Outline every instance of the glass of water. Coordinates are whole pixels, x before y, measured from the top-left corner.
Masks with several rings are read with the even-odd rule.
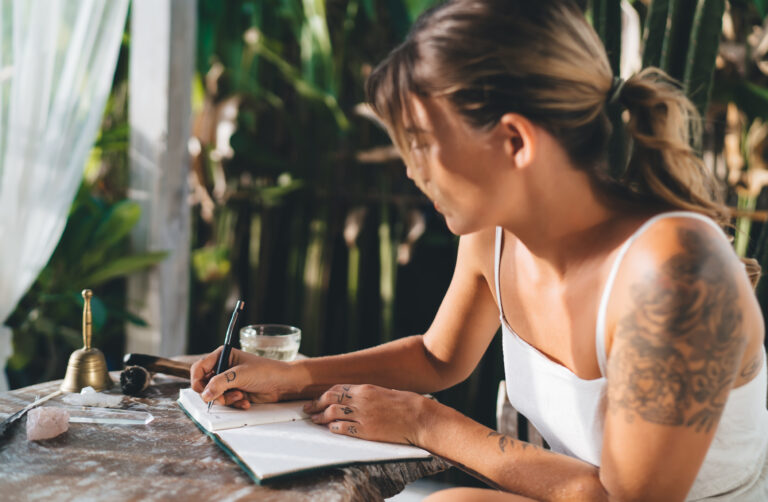
[[[240,331],[240,342],[242,350],[259,356],[277,360],[290,361],[294,359],[298,353],[301,339],[301,330],[294,326],[275,324],[255,324],[243,327]]]

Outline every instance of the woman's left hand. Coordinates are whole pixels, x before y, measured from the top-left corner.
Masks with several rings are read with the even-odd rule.
[[[320,424],[327,424],[331,432],[375,441],[419,445],[419,434],[425,418],[424,408],[430,400],[416,393],[393,390],[371,385],[336,385],[304,407],[304,411],[310,415],[313,422]]]

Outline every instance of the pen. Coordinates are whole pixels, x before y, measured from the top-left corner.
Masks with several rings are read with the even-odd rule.
[[[245,304],[242,300],[238,300],[233,312],[226,332],[224,344],[219,358],[216,370],[215,375],[219,375],[228,369],[229,356],[231,351],[232,345],[233,332],[237,322],[238,315],[244,308]],[[213,400],[208,403],[207,411],[210,412],[210,409],[214,401]]]

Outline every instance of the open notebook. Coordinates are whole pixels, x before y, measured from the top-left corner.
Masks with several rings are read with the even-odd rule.
[[[178,403],[191,419],[239,464],[250,477],[257,483],[267,480],[326,467],[409,459],[425,459],[431,457],[427,451],[410,446],[368,441],[331,433],[326,426],[315,424],[302,412],[303,401],[254,405],[248,410],[238,410],[214,404],[209,414],[206,405],[195,391],[189,389],[181,389]]]

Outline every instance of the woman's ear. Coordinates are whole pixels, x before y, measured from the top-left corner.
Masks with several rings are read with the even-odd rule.
[[[510,159],[515,167],[526,167],[532,163],[535,157],[537,144],[535,127],[528,119],[521,115],[513,113],[506,113],[501,118],[498,125],[504,144],[504,152]]]

